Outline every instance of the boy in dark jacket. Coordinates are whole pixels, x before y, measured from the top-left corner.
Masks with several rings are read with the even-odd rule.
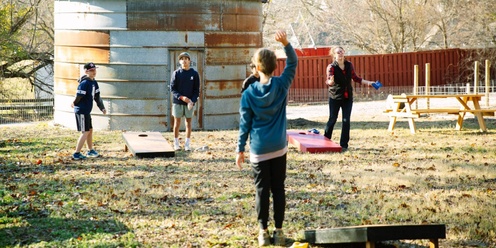
[[[184,52],[177,56],[182,67],[174,71],[171,79],[170,90],[173,95],[173,103],[172,114],[174,118],[174,125],[173,129],[174,133],[174,150],[180,150],[179,139],[179,132],[181,119],[184,115],[186,124],[186,140],[183,148],[187,151],[191,151],[190,144],[190,140],[192,125],[193,108],[198,99],[200,83],[199,74],[194,69],[189,66],[191,62],[189,53]]]
[[[100,90],[97,81],[95,80],[96,72],[96,67],[94,63],[91,62],[84,65],[85,73],[86,74],[79,79],[79,84],[77,90],[76,97],[71,106],[74,110],[76,118],[77,130],[82,132],[78,140],[75,153],[71,156],[75,160],[85,159],[86,157],[97,157],[100,155],[94,150],[92,141],[93,133],[91,115],[90,116],[93,106],[93,99],[101,111],[106,115],[106,111],[104,107],[103,102],[100,96]],[[89,150],[86,156],[80,153],[84,143],[86,142]]]

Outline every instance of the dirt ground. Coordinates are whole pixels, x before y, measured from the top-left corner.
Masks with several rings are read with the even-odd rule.
[[[388,107],[386,100],[381,100],[379,101],[372,101],[354,102],[353,107],[351,120],[363,121],[367,120],[374,121],[389,121],[389,117],[382,112]],[[315,105],[303,104],[294,104],[287,107],[287,116],[288,120],[301,118],[306,119],[316,119],[320,120],[328,118],[329,112],[328,104],[319,104]],[[431,99],[428,105],[432,108],[456,108],[460,107],[459,103],[454,99]],[[496,93],[492,93],[490,96],[489,106],[487,106],[485,97],[483,97],[480,103],[481,108],[489,108],[493,109],[496,108]],[[456,115],[450,115],[440,113],[442,114],[429,115],[429,119],[438,119],[442,120],[451,119],[456,119]],[[425,99],[421,99],[416,105],[420,108],[427,108],[427,102]],[[467,118],[473,115],[467,114]],[[337,118],[339,122],[341,117]]]

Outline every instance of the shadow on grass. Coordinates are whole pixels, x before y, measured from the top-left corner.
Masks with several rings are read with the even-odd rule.
[[[35,244],[41,242],[61,242],[72,238],[77,240],[86,235],[97,234],[113,234],[113,236],[125,234],[130,231],[123,224],[113,220],[83,220],[75,219],[53,218],[32,218],[18,223],[19,226],[3,228],[0,229],[0,247],[13,246],[17,245],[24,246]]]

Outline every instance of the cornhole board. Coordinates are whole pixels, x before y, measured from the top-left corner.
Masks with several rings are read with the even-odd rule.
[[[303,131],[287,131],[288,141],[292,144],[296,146],[302,152],[316,153],[335,152],[341,152],[342,148],[331,140],[320,134],[315,134],[311,132]]]
[[[335,228],[312,230],[305,230],[302,234],[306,242],[322,245],[340,244],[351,243],[365,243],[366,248],[374,248],[376,242],[392,240],[417,239],[430,239],[430,248],[438,248],[439,244],[438,239],[446,239],[446,228],[445,224],[423,224],[421,225],[369,225]]]
[[[135,157],[145,157],[149,158],[156,157],[175,157],[175,152],[173,148],[162,135],[161,133],[157,132],[124,132],[122,135],[126,143],[125,147],[125,151],[131,151]]]

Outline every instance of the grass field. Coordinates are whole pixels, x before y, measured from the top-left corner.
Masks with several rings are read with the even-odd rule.
[[[193,132],[193,148],[207,145],[209,150],[201,152],[178,152],[174,158],[138,159],[125,152],[120,131],[95,131],[95,145],[103,157],[74,162],[70,158],[78,133],[74,131],[41,123],[27,126],[0,127],[0,247],[256,247],[258,229],[254,208],[254,188],[249,164],[241,171],[236,168],[234,161],[237,131]],[[289,239],[297,241],[301,230],[369,224],[405,224],[442,223],[447,225],[447,239],[440,240],[440,247],[496,247],[496,234],[494,221],[496,217],[496,122],[494,118],[485,119],[490,132],[478,133],[475,119],[466,119],[464,131],[454,131],[454,122],[450,120],[430,120],[417,122],[420,133],[410,136],[406,122],[399,122],[394,133],[387,132],[387,122],[356,118],[352,125],[350,148],[347,152],[336,154],[302,154],[291,145],[288,153],[287,202],[285,229]],[[298,119],[288,121],[291,129],[324,128],[323,119]],[[426,240],[403,240],[382,244],[387,247],[422,247],[428,245]],[[164,133],[164,137],[170,141],[173,133]],[[339,122],[334,137],[339,137]]]

